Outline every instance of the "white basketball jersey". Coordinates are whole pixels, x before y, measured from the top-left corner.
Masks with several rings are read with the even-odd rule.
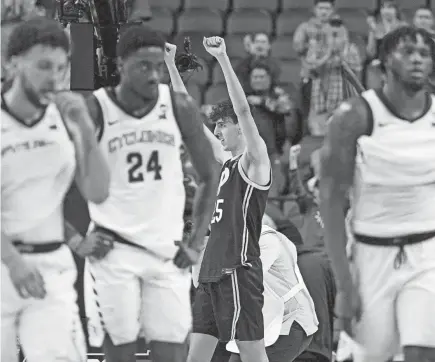
[[[153,109],[142,118],[136,118],[122,110],[108,94],[106,89],[100,89],[93,93],[101,105],[104,121],[104,129],[100,145],[111,169],[111,185],[108,199],[102,204],[89,204],[91,219],[96,224],[109,229],[132,242],[150,248],[156,252],[172,258],[176,250],[174,241],[182,238],[185,201],[185,193],[180,148],[183,141],[175,118],[169,86],[161,84],[159,88],[159,97]]]
[[[361,94],[370,106],[373,116],[373,131],[371,135],[361,137],[358,141],[352,207],[352,228],[354,233],[377,237],[393,237],[426,232],[435,230],[435,103],[432,96],[432,104],[428,112],[419,119],[411,122],[396,117],[384,104],[374,90],[369,90]]]
[[[51,104],[47,108],[42,119],[32,126],[27,126],[12,116],[4,105],[1,112],[1,147],[2,151],[1,178],[1,214],[2,230],[10,239],[32,242],[60,241],[64,239],[63,200],[73,180],[76,165],[74,145],[70,139],[62,119],[55,105]]]

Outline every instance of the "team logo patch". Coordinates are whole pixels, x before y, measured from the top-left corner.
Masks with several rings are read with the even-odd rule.
[[[167,114],[167,109],[168,109],[167,105],[163,104],[161,105],[160,106],[160,110],[159,119],[162,120],[162,119],[165,120],[167,119],[166,112]]]

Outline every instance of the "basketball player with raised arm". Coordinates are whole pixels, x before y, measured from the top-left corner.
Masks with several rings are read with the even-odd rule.
[[[271,182],[271,167],[265,143],[260,136],[241,85],[231,65],[227,54],[224,40],[218,36],[204,39],[204,45],[207,51],[216,58],[223,71],[231,100],[215,106],[211,118],[216,124],[215,137],[207,130],[217,159],[223,164],[214,212],[211,222],[210,236],[204,254],[199,277],[199,287],[195,297],[193,312],[194,318],[188,361],[206,362],[211,360],[218,341],[236,340],[242,360],[254,362],[268,361],[265,348],[263,314],[263,274],[260,256],[259,240],[262,224],[262,219]]]
[[[161,83],[163,73],[165,41],[160,34],[142,25],[133,25],[122,31],[117,47],[120,84],[113,88],[103,88],[94,92],[88,103],[92,116],[99,129],[100,146],[111,167],[110,197],[102,204],[89,203],[90,216],[94,226],[91,237],[100,236],[114,241],[114,248],[101,260],[92,259],[89,268],[93,277],[105,334],[103,347],[107,362],[135,362],[136,342],[141,333],[149,343],[153,362],[186,361],[186,340],[191,329],[190,274],[186,268],[197,262],[212,214],[218,181],[218,168],[213,156],[212,148],[204,133],[201,113],[189,96],[171,91],[169,87]],[[193,214],[194,227],[190,240],[182,241],[185,198],[181,153],[182,144],[186,146],[198,175],[198,185]]]
[[[423,30],[405,26],[388,33],[383,40],[380,54],[386,77],[386,83],[382,89],[366,91],[359,97],[342,104],[332,117],[322,151],[320,188],[321,212],[325,228],[325,241],[337,281],[336,314],[341,321],[346,332],[360,344],[363,351],[354,354],[354,362],[383,362],[390,359],[402,348],[406,362],[435,361],[435,107],[434,98],[426,90],[426,82],[433,68],[435,46],[429,33]],[[351,266],[346,255],[345,213],[348,194],[351,200],[351,229],[353,241]]]
[[[83,97],[68,91],[59,93],[69,62],[70,43],[66,34],[58,22],[41,17],[21,23],[11,33],[7,47],[6,57],[14,72],[12,83],[2,95],[1,110],[1,145],[2,149],[1,180],[1,262],[1,361],[18,362],[17,339],[29,362],[69,361],[73,362],[86,361],[86,346],[76,303],[77,297],[74,285],[77,275],[75,264],[70,250],[64,242],[65,238],[63,207],[65,196],[74,178],[84,198],[98,204],[107,198],[110,180],[109,169],[98,147],[94,125],[90,117]]]

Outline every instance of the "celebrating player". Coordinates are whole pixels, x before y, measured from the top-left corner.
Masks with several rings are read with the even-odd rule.
[[[218,341],[236,340],[243,361],[268,361],[263,338],[264,330],[262,311],[263,303],[263,274],[260,256],[259,238],[261,233],[262,219],[271,182],[271,169],[266,146],[258,131],[242,88],[227,56],[224,39],[217,37],[203,39],[206,50],[217,59],[223,71],[229,91],[231,102],[225,102],[214,107],[212,118],[216,123],[215,133],[218,139],[207,130],[216,158],[223,164],[214,212],[211,222],[211,232],[204,255],[199,278],[200,284],[195,298],[193,332],[191,337],[188,361],[210,361]],[[226,151],[232,153],[229,157]]]
[[[386,76],[386,84],[380,91],[368,90],[360,97],[342,104],[331,120],[322,153],[320,188],[321,210],[325,228],[325,240],[337,280],[336,315],[340,318],[346,332],[354,337],[364,351],[354,356],[356,362],[381,362],[391,359],[402,346],[406,362],[435,361],[435,112],[434,99],[425,89],[426,82],[433,68],[435,45],[427,31],[405,26],[391,32],[384,37],[380,53]],[[347,198],[351,190],[351,231],[355,241],[352,252],[354,266],[350,267],[346,255],[345,217]],[[350,269],[357,271],[352,280]],[[356,321],[355,330],[350,327]]]
[[[106,238],[114,241],[114,248],[101,260],[93,259],[89,267],[93,277],[105,333],[103,346],[107,362],[135,362],[136,342],[141,331],[150,343],[153,362],[184,361],[186,356],[186,339],[191,328],[190,275],[184,268],[196,263],[212,214],[217,184],[217,170],[210,144],[204,134],[201,113],[188,95],[171,92],[168,86],[160,83],[163,69],[165,42],[159,34],[142,25],[129,26],[121,35],[117,48],[121,83],[114,88],[98,89],[89,100],[89,108],[99,131],[101,148],[111,167],[110,197],[102,204],[89,203],[89,208],[94,230],[88,238]],[[187,149],[198,175],[198,184],[193,214],[194,227],[190,240],[182,242],[185,195],[181,156],[182,142]]]
[[[43,18],[37,18],[22,23],[13,30],[7,46],[7,59],[14,70],[14,77],[10,86],[2,96],[1,142],[2,146],[1,184],[2,220],[2,253],[1,360],[10,362],[18,361],[16,344],[17,338],[29,362],[65,361],[85,361],[86,347],[79,318],[74,285],[76,278],[76,270],[72,254],[64,242],[63,201],[74,177],[84,197],[97,204],[107,198],[110,179],[108,167],[98,147],[93,123],[88,113],[85,101],[81,96],[67,91],[56,94],[56,90],[61,87],[69,61],[70,44],[67,35],[57,22]]]

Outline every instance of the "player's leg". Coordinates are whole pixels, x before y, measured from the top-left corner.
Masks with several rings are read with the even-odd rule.
[[[424,362],[435,361],[435,249],[435,239],[418,244],[406,246],[407,258],[407,263],[403,267],[410,267],[414,269],[413,275],[410,275],[410,281],[405,284],[397,299],[397,317],[400,334],[401,345],[403,346],[405,362]]]
[[[20,342],[27,362],[69,361],[74,362],[86,360],[86,345],[78,310],[77,299],[77,294],[74,288],[74,284],[77,278],[77,272],[69,247],[65,246],[60,249],[51,253],[36,255],[38,268],[43,276],[47,293],[44,299],[30,301],[21,314],[18,330]]]
[[[2,264],[1,269],[1,357],[0,361],[5,361],[18,362],[17,330],[18,316],[20,310],[24,303],[24,300],[20,298],[11,281],[7,267]]]
[[[399,337],[395,314],[395,302],[401,283],[400,275],[394,267],[394,262],[397,255],[398,249],[394,247],[379,247],[356,242],[353,251],[353,260],[358,288],[362,302],[362,316],[355,329],[355,341],[363,348],[355,348],[353,352],[355,362],[386,362],[397,353],[399,348]]]
[[[104,339],[103,348],[107,362],[135,362],[136,344],[140,329],[141,301],[141,286],[139,276],[145,266],[142,254],[131,247],[117,243],[114,249],[102,260],[92,262],[89,269],[94,281],[95,297],[106,335]]]
[[[190,337],[189,350],[187,362],[209,362],[213,359],[214,352],[218,343],[218,332],[211,295],[212,286],[218,283],[200,283],[195,294],[195,297],[193,307],[193,331]]]
[[[145,338],[150,344],[152,360],[156,362],[183,362],[186,360],[188,351],[187,340],[192,324],[191,304],[190,299],[191,275],[187,270],[180,270],[171,262],[163,263],[150,257],[147,266],[150,273],[156,273],[156,277],[147,277],[143,279],[142,298],[142,309],[144,312],[142,316],[142,326]]]
[[[230,340],[235,339],[239,350],[242,361],[259,362],[263,362],[268,361],[264,339],[264,326],[262,310],[264,302],[263,293],[263,273],[261,261],[259,260],[252,263],[252,267],[246,268],[239,268],[234,270],[227,282],[221,282],[221,294],[223,298],[217,301],[217,307],[216,314],[218,318],[218,326],[220,334],[222,340]],[[231,313],[226,312],[230,307]],[[232,314],[231,318],[228,317]]]

